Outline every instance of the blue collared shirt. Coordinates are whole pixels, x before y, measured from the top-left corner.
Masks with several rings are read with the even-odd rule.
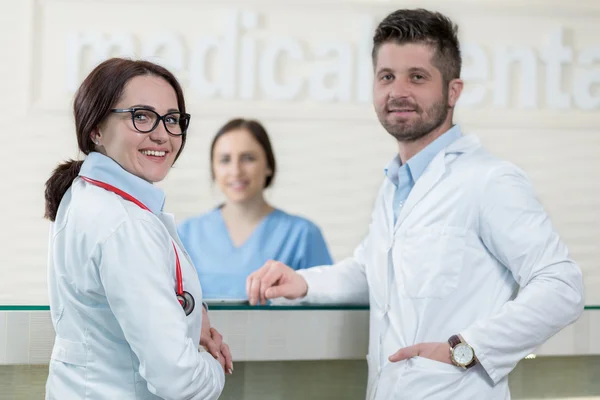
[[[124,169],[115,161],[109,157],[97,152],[92,152],[86,158],[81,168],[79,175],[83,176],[109,184],[125,192],[134,197],[141,202],[155,214],[159,214],[163,209],[165,201],[165,194],[163,190],[147,181],[132,174]]]
[[[420,178],[429,164],[438,153],[448,146],[462,135],[460,127],[456,125],[437,138],[431,143],[411,158],[404,165],[397,154],[385,170],[386,176],[396,187],[393,202],[394,220],[395,222],[401,208],[405,202],[416,181]]]

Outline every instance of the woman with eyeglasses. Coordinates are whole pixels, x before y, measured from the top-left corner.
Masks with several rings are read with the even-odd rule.
[[[186,112],[182,89],[174,76],[164,68],[148,62],[112,58],[97,66],[84,80],[75,96],[74,111],[78,148],[86,155],[84,161],[69,161],[58,166],[46,184],[46,216],[51,222],[48,281],[51,315],[56,335],[50,363],[46,399],[217,399],[223,389],[225,371],[232,372],[231,354],[218,332],[212,328],[202,302],[201,286],[193,265],[178,237],[173,217],[163,211],[165,195],[154,183],[163,180],[184,148],[190,117]]]

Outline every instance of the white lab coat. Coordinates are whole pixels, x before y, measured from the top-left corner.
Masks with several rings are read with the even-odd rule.
[[[222,366],[208,353],[199,348],[202,319],[202,293],[196,272],[178,238],[173,217],[165,212],[157,215],[144,210],[115,194],[77,178],[62,200],[56,220],[51,229],[49,260],[49,293],[52,319],[56,334],[49,370],[46,400],[85,399],[217,399],[223,389],[225,378]],[[180,259],[184,288],[196,298],[196,308],[187,318],[175,295],[176,264],[172,241],[176,243]]]
[[[380,400],[403,399],[509,399],[508,375],[518,362],[562,328],[576,320],[584,308],[583,284],[581,270],[570,258],[567,250],[535,195],[530,183],[522,171],[510,163],[498,159],[485,151],[474,136],[462,136],[434,158],[409,195],[395,225],[392,208],[395,186],[386,177],[377,197],[368,234],[352,256],[330,268],[316,267],[298,272],[306,278],[309,290],[302,302],[321,303],[370,302],[370,336],[367,359],[369,372],[367,398]],[[461,334],[474,349],[481,364],[466,371],[454,366],[420,357],[396,363],[389,362],[387,358],[401,348],[423,342],[445,342],[453,334]]]

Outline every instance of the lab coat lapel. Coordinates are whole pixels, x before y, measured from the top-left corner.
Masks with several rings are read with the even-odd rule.
[[[396,230],[416,206],[433,188],[440,180],[443,176],[446,170],[445,157],[445,151],[442,151],[437,154],[428,166],[421,177],[416,182],[399,214],[396,225]]]
[[[190,265],[194,265],[192,261],[185,248],[180,240],[178,235],[174,218],[172,214],[162,212],[158,216],[163,223],[167,229],[170,235],[177,245],[177,246],[183,253],[186,259]]]
[[[373,290],[380,290],[384,295],[384,304],[379,306],[385,307],[386,304],[389,304],[390,294],[388,265],[392,247],[393,246],[394,218],[390,211],[393,210],[393,199],[395,188],[395,186],[388,181],[382,200],[380,211],[381,215],[380,217],[384,219],[384,225],[382,228],[384,230],[379,237],[384,239],[383,246],[385,250],[385,257],[382,261],[380,266],[378,265],[375,271],[377,278],[375,284],[377,287]]]
[[[480,142],[477,137],[469,134],[458,139],[445,149],[438,153],[427,167],[422,176],[418,179],[410,193],[405,204],[402,208],[395,227],[395,231],[419,203],[436,185],[444,176],[447,170],[447,165],[458,157],[461,153],[469,153],[474,151],[480,147]]]

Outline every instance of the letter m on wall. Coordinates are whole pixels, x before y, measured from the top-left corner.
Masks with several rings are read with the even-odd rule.
[[[67,42],[67,59],[66,78],[68,90],[72,93],[76,91],[84,74],[86,74],[97,65],[108,58],[113,57],[134,57],[135,53],[134,39],[132,35],[124,33],[108,35],[98,32],[87,32],[85,33],[74,33],[69,35]]]

